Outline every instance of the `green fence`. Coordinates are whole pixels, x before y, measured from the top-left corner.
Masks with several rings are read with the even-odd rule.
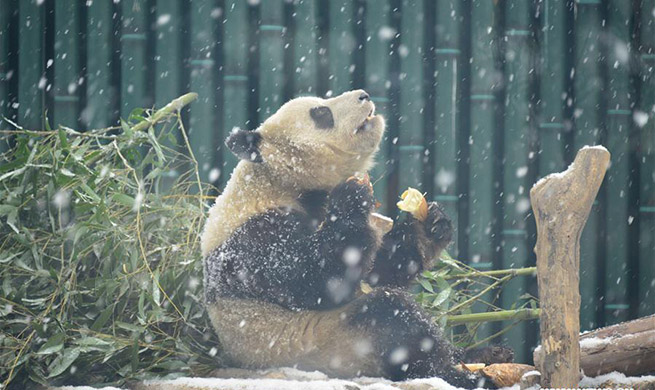
[[[0,128],[11,127],[9,120],[29,128],[44,128],[46,114],[50,124],[84,128],[106,127],[127,116],[133,107],[159,106],[187,90],[200,93],[188,114],[190,137],[205,178],[222,187],[235,163],[221,143],[233,127],[254,128],[287,99],[301,95],[335,95],[354,88],[365,88],[388,121],[388,131],[374,173],[376,192],[391,215],[398,195],[406,186],[417,186],[443,204],[459,228],[453,253],[481,269],[534,265],[535,228],[528,199],[531,184],[548,173],[565,169],[580,146],[603,143],[612,152],[612,163],[581,240],[582,327],[588,329],[655,312],[655,0],[337,0],[295,1],[273,0],[118,0],[0,0],[0,115]],[[524,361],[537,341],[537,325],[524,323],[507,341]],[[507,305],[526,292],[536,294],[535,279],[515,280],[501,298]]]

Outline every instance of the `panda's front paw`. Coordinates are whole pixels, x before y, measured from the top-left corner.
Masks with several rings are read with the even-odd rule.
[[[445,213],[441,206],[436,202],[428,202],[428,214],[426,219],[424,222],[424,227],[426,234],[436,245],[440,249],[444,249],[452,240],[454,232],[451,220]]]
[[[351,177],[334,188],[330,194],[330,212],[342,217],[347,217],[368,216],[374,207],[375,203],[372,186],[367,179],[360,179],[355,177]]]

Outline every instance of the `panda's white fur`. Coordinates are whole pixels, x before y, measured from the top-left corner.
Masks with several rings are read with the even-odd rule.
[[[315,97],[299,97],[286,103],[256,130],[262,137],[261,156],[266,164],[259,164],[244,160],[239,162],[225,188],[210,210],[201,241],[202,256],[206,255],[223,242],[250,217],[278,207],[298,208],[297,198],[302,191],[316,189],[328,189],[358,172],[366,172],[372,166],[374,154],[377,150],[385,128],[384,119],[379,115],[374,115],[375,106],[369,99],[359,99],[365,91],[355,90],[327,100]],[[310,108],[324,105],[332,110],[335,128],[328,131],[316,127],[309,114]],[[366,128],[357,130],[366,120]]]

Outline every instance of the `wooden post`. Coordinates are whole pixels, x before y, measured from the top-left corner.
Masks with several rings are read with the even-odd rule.
[[[542,387],[553,388],[572,388],[578,386],[580,375],[579,319],[580,309],[579,276],[580,236],[608,166],[610,154],[603,146],[581,148],[574,161],[566,171],[549,175],[535,184],[529,192],[537,226],[537,240],[535,251],[537,258],[537,275],[541,310],[540,323],[543,357],[538,368],[542,376]]]

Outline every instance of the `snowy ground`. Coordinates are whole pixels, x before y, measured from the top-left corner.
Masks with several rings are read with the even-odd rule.
[[[152,381],[141,383],[131,388],[135,390],[460,390],[437,378],[416,379],[404,382],[393,382],[379,378],[358,378],[350,380],[331,379],[321,372],[307,372],[289,368],[261,371],[254,371],[234,369],[224,369],[216,371],[214,378],[180,378],[172,380]],[[627,388],[634,387],[638,383],[648,382],[655,383],[655,376],[629,377],[615,372],[594,378],[584,377],[580,384],[581,388],[615,387],[617,384]],[[53,390],[99,390],[91,387],[61,387]],[[100,390],[126,390],[113,387],[106,387]],[[501,390],[520,390],[518,385]]]
[[[215,378],[180,378],[172,380],[143,382],[137,385],[133,390],[459,390],[438,378],[417,379],[404,382],[393,382],[380,378],[358,378],[350,380],[331,379],[321,372],[306,372],[291,368],[252,372],[247,370],[231,369],[217,370]],[[88,387],[62,387],[55,390],[98,390]],[[505,390],[519,390],[518,385]],[[124,390],[109,387],[102,390]]]

